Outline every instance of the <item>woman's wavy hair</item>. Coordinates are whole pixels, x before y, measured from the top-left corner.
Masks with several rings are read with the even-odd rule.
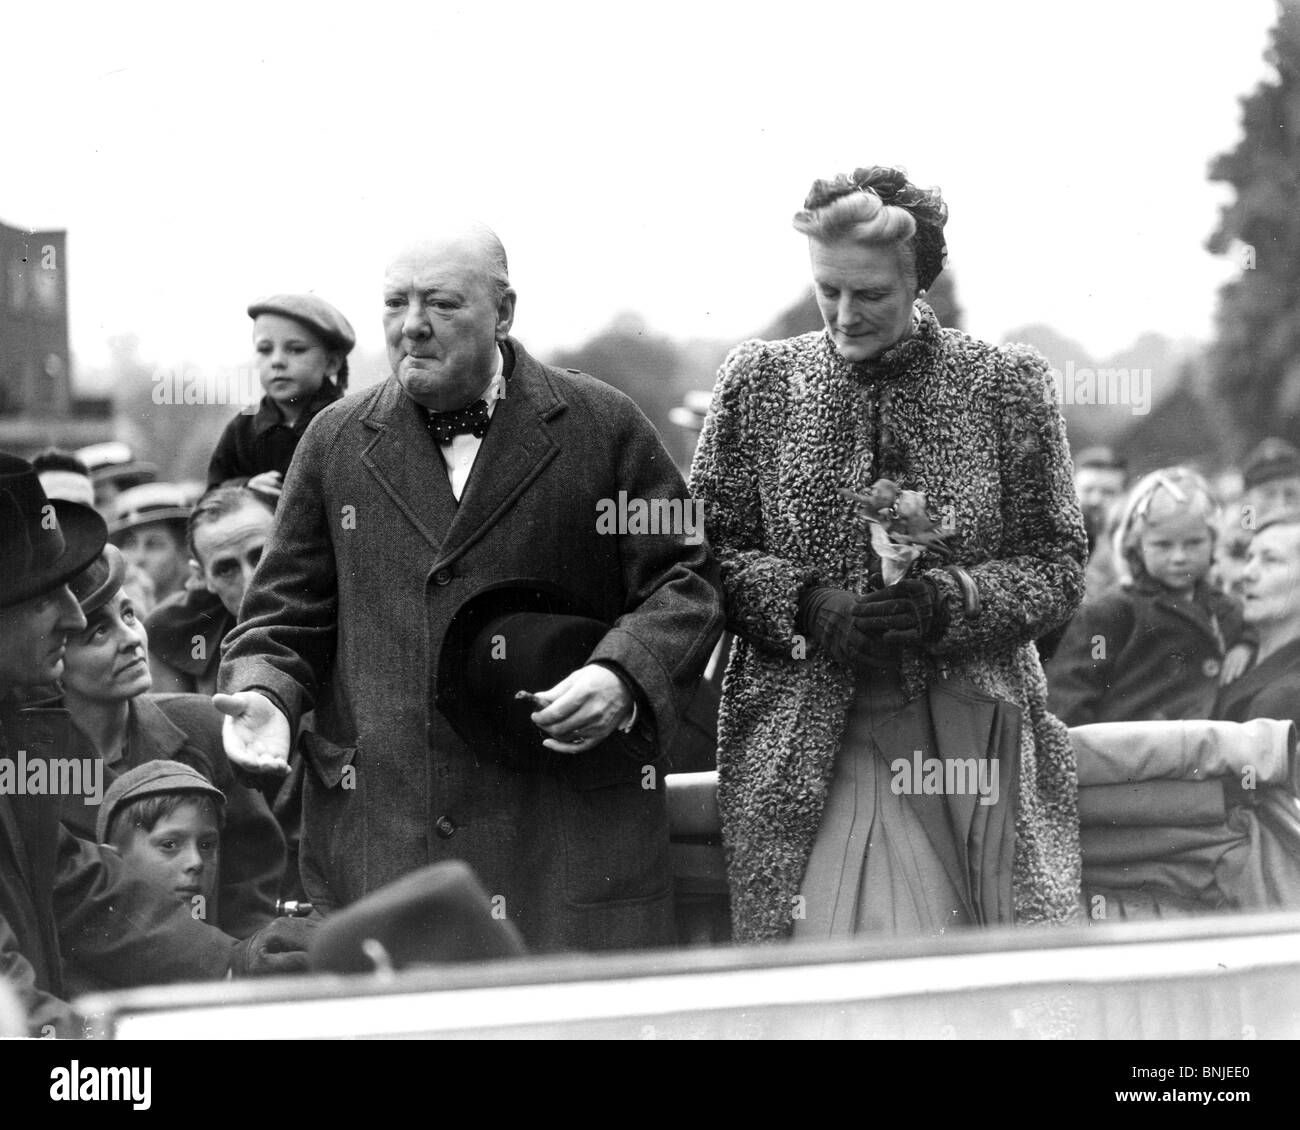
[[[925,190],[909,182],[903,168],[874,166],[828,180],[816,180],[805,200],[803,209],[793,216],[793,227],[803,234],[822,243],[846,239],[866,245],[897,246],[905,275],[916,288],[927,290],[946,265],[947,248],[943,233],[949,211],[937,187]]]
[[[1147,576],[1140,549],[1140,540],[1148,525],[1148,516],[1154,500],[1162,493],[1172,500],[1176,507],[1185,508],[1205,521],[1213,545],[1218,535],[1220,508],[1206,479],[1194,470],[1180,465],[1149,473],[1136,483],[1124,502],[1113,545],[1116,576],[1121,586],[1130,587],[1138,580]]]

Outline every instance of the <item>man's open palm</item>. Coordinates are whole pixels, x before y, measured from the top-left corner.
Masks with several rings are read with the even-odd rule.
[[[232,695],[220,694],[213,695],[213,704],[225,717],[223,727],[223,742],[226,754],[234,765],[256,773],[287,774],[291,734],[288,720],[268,698],[254,691],[244,691]]]

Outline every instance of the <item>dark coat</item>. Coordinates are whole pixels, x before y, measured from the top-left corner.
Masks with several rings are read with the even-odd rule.
[[[221,833],[219,880],[214,914],[209,916],[224,932],[245,939],[275,917],[275,906],[286,857],[285,840],[262,794],[238,780],[222,747],[222,716],[205,695],[140,695],[129,703],[130,717],[125,755],[104,765],[104,789],[126,771],[153,760],[175,760],[191,766],[211,781],[226,794],[225,823]],[[94,840],[99,804],[86,804],[80,796],[65,798],[63,817],[65,825],[80,838]],[[82,741],[79,756],[97,756],[88,739]]]
[[[729,625],[738,635],[724,684],[718,727],[719,801],[727,850],[735,934],[744,941],[785,936],[821,820],[857,677],[797,634],[798,594],[808,583],[864,591],[872,559],[838,487],[863,491],[882,475],[925,493],[934,515],[952,518],[954,560],[969,571],[982,601],[978,617],[964,619],[960,585],[932,554],[922,555],[917,570],[938,587],[950,620],[936,641],[904,652],[901,674],[910,699],[947,677],[967,678],[984,693],[1016,705],[1022,714],[1014,886],[1018,922],[1068,922],[1078,914],[1079,870],[1076,767],[1066,728],[1046,711],[1043,672],[1031,641],[1065,621],[1082,597],[1085,534],[1073,487],[1064,424],[1053,402],[1045,359],[1024,346],[994,347],[940,327],[930,307],[919,301],[920,329],[869,367],[843,362],[825,332],[738,346],[723,365],[695,456],[691,487],[707,504],[708,536],[720,559]]]
[[[304,783],[301,871],[311,902],[327,909],[346,904],[424,864],[455,858],[468,862],[535,950],[663,944],[672,940],[662,765],[647,777],[640,761],[602,747],[572,759],[561,774],[511,771],[483,760],[457,736],[434,702],[439,650],[451,616],[485,582],[534,576],[567,589],[613,627],[589,658],[616,664],[648,707],[661,749],[671,746],[679,716],[720,633],[722,618],[715,566],[706,546],[672,535],[604,535],[597,529],[598,503],[626,491],[629,498],[685,498],[684,483],[649,422],[626,396],[587,375],[540,365],[512,340],[507,351],[508,394],[497,406],[458,506],[442,460],[417,407],[393,380],[325,409],[304,435],[285,485],[274,530],[225,649],[220,682],[226,692],[261,687],[282,703],[292,723],[314,704],[316,732],[303,735]]]
[[[1177,600],[1159,583],[1143,577],[1128,588],[1118,586],[1085,603],[1074,618],[1053,660],[1047,665],[1049,708],[1070,726],[1102,722],[1198,719],[1211,717],[1224,653],[1239,640],[1242,628],[1240,610],[1232,599],[1205,585],[1199,585],[1191,602]]]
[[[1300,728],[1300,641],[1293,641],[1280,648],[1249,669],[1235,681],[1219,691],[1211,717],[1218,720],[1242,722],[1258,718],[1291,719]]]
[[[46,1023],[68,1025],[71,1015],[63,1002],[62,960],[77,961],[110,986],[221,978],[229,966],[233,939],[209,925],[194,920],[185,906],[162,898],[154,886],[128,875],[115,853],[73,836],[60,822],[62,800],[58,795],[0,795],[0,971],[13,983],[28,1011],[34,1033]],[[71,719],[65,710],[43,709],[0,713],[0,758],[16,762],[18,750],[26,751],[27,760],[65,758],[72,745]],[[60,1027],[60,1034],[73,1034],[71,1029]]]
[[[343,394],[334,382],[327,379],[314,397],[309,400],[298,420],[292,425],[287,424],[278,406],[267,396],[263,397],[255,413],[237,415],[227,424],[210,459],[207,484],[209,488],[236,478],[250,478],[263,472],[274,471],[286,475],[296,448],[311,420],[324,408],[342,398]]]
[[[216,689],[221,643],[236,621],[217,596],[205,590],[187,588],[163,601],[148,616],[145,623],[149,641],[149,659],[156,692],[194,693],[210,696]]]

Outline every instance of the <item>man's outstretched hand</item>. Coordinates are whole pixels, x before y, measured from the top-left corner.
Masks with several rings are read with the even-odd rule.
[[[255,773],[288,774],[291,732],[288,720],[267,697],[255,691],[244,691],[233,694],[215,694],[212,703],[225,717],[223,727],[223,746],[232,764]]]

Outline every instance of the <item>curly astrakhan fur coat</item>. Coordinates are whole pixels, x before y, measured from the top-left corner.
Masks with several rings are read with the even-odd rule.
[[[823,810],[854,687],[854,673],[796,638],[797,594],[809,582],[866,592],[869,554],[838,486],[862,491],[882,475],[926,494],[932,514],[944,517],[956,558],[976,582],[981,606],[978,618],[963,618],[961,586],[936,557],[924,555],[913,569],[939,585],[949,621],[939,640],[905,654],[901,676],[909,698],[942,677],[965,676],[981,690],[1018,705],[1023,717],[1014,877],[1017,922],[1065,923],[1077,917],[1080,886],[1076,767],[1066,727],[1047,711],[1045,678],[1032,640],[1068,620],[1082,598],[1087,539],[1073,488],[1067,439],[1045,360],[1029,346],[993,346],[941,327],[927,304],[916,302],[917,328],[875,362],[857,365],[842,360],[824,331],[777,342],[748,341],[732,351],[721,370],[693,464],[691,491],[704,500],[707,535],[720,560],[729,626],[738,636],[725,680],[718,735],[719,787],[736,938],[753,941],[785,936]]]

